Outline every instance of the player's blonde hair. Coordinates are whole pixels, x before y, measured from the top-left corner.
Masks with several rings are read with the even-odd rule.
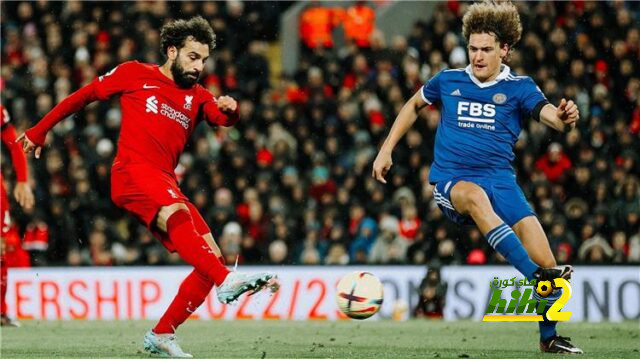
[[[470,6],[463,18],[463,35],[468,42],[471,34],[487,33],[495,35],[501,46],[507,44],[510,48],[520,40],[523,31],[519,15],[516,6],[509,1],[483,1]]]

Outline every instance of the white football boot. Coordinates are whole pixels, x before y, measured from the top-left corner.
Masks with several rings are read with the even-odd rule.
[[[144,350],[149,353],[162,357],[193,358],[192,355],[183,351],[177,342],[175,334],[156,334],[151,331],[149,331],[145,334],[143,343],[144,345]]]

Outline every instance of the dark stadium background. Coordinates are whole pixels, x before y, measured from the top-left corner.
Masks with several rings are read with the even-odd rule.
[[[1,97],[20,132],[29,127],[67,95],[122,62],[130,60],[157,63],[165,62],[159,50],[159,29],[166,20],[199,14],[211,21],[218,43],[201,84],[216,94],[229,94],[240,101],[241,121],[232,129],[211,129],[202,124],[195,132],[178,167],[183,192],[192,199],[208,222],[229,263],[239,256],[240,264],[480,264],[502,263],[475,228],[456,228],[438,211],[427,179],[439,113],[436,107],[427,108],[396,150],[388,185],[384,186],[370,178],[371,165],[378,146],[405,100],[441,68],[466,66],[465,45],[460,35],[461,16],[468,5],[456,2],[438,4],[429,19],[415,23],[407,34],[389,39],[375,31],[369,44],[352,44],[341,31],[332,32],[334,46],[310,49],[298,41],[300,58],[294,71],[282,71],[281,54],[291,51],[279,42],[280,15],[295,4],[288,2],[158,3],[138,2],[3,2],[1,17]],[[512,53],[509,64],[517,73],[531,75],[553,104],[565,96],[578,102],[581,118],[576,130],[562,135],[527,118],[516,152],[518,179],[542,222],[559,263],[616,264],[640,262],[640,29],[640,2],[518,2],[525,35]],[[179,257],[169,254],[136,219],[115,207],[109,197],[109,173],[119,129],[118,99],[90,106],[53,129],[41,160],[28,160],[37,203],[34,213],[22,213],[14,202],[11,207],[34,266],[163,265],[180,263]],[[2,171],[10,191],[14,178],[7,152],[2,150]],[[386,3],[370,3],[374,10]]]

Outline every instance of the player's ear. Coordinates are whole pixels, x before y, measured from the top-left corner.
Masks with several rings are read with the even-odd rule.
[[[176,60],[178,54],[178,50],[176,46],[169,46],[167,49],[167,55],[169,60],[174,61]]]
[[[501,59],[505,60],[507,58],[509,50],[509,45],[505,43],[500,46],[500,55]]]

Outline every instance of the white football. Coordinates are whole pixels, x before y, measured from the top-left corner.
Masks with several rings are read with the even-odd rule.
[[[383,302],[383,286],[379,279],[374,275],[368,272],[357,271],[346,275],[338,282],[336,298],[337,304],[340,310],[348,316],[354,319],[366,319],[378,312]]]

